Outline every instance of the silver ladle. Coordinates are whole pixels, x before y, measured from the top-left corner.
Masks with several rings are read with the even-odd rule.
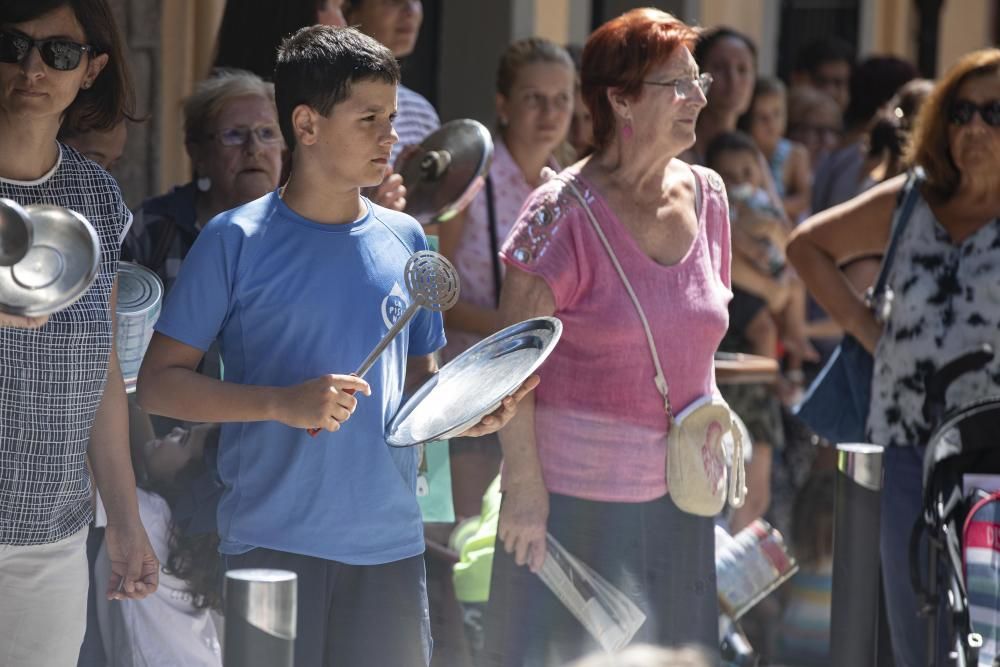
[[[386,348],[416,314],[421,307],[436,312],[442,312],[451,308],[457,303],[460,291],[460,280],[456,270],[449,260],[439,253],[424,250],[413,253],[408,260],[404,268],[404,281],[411,298],[411,303],[353,374],[361,379],[372,367]],[[321,429],[309,429],[310,435],[316,435]],[[346,392],[353,394],[353,389]]]

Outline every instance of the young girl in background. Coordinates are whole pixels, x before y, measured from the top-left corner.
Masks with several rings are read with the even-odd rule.
[[[750,134],[754,142],[767,160],[777,194],[781,198],[787,217],[794,222],[799,220],[808,212],[811,198],[811,171],[809,154],[804,146],[785,138],[787,122],[786,94],[784,85],[776,78],[762,77],[757,79],[750,108],[739,121],[740,129]]]
[[[541,173],[544,167],[557,167],[553,153],[565,142],[573,111],[576,77],[574,64],[565,49],[541,38],[528,38],[512,43],[501,57],[497,72],[496,101],[498,128],[494,136],[494,156],[486,184],[465,212],[440,228],[440,251],[454,263],[462,282],[462,293],[459,301],[447,314],[445,319],[448,343],[443,352],[448,361],[502,327],[497,309],[503,272],[498,252],[514,224],[521,208],[533,190],[543,182]],[[499,441],[495,435],[479,438],[453,438],[450,445],[455,513],[461,518],[477,514],[484,491],[499,471],[501,455]]]
[[[175,428],[165,437],[151,440],[132,451],[138,487],[139,512],[162,568],[158,591],[141,602],[129,600],[98,606],[98,616],[109,667],[165,667],[176,665],[191,667],[221,667],[221,645],[210,610],[220,610],[218,537],[214,530],[200,534],[185,530],[178,524],[176,509],[190,497],[192,483],[204,469],[203,455],[207,446],[213,451],[219,435],[218,425],[201,424],[190,428]],[[103,546],[97,560],[98,571],[109,566]]]

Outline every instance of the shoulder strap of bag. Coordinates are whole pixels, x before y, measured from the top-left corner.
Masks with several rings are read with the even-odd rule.
[[[920,194],[919,184],[923,181],[923,176],[919,169],[913,169],[909,174],[900,195],[899,203],[895,209],[889,241],[871,297],[869,302],[874,302],[882,297],[885,291],[891,269],[899,242],[908,223]]]
[[[642,324],[655,369],[654,384],[664,400],[664,408],[670,425],[675,420],[669,398],[669,390],[652,334],[648,320],[628,279],[617,257],[586,199],[570,178],[559,175],[555,176],[566,184],[569,190],[582,206],[589,220],[606,251],[622,282],[638,314]]]

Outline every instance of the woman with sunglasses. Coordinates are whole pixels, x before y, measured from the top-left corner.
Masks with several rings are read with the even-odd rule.
[[[130,258],[157,272],[168,291],[175,280],[183,260],[202,227],[218,214],[257,199],[275,189],[279,183],[284,145],[279,127],[272,84],[245,70],[216,70],[213,76],[200,82],[184,103],[185,148],[192,162],[194,177],[192,181],[143,202],[132,230],[126,240],[126,250]]]
[[[101,261],[94,283],[76,303],[43,319],[0,314],[0,592],[0,663],[7,665],[75,665],[85,627],[88,579],[85,543],[92,510],[87,455],[108,515],[106,537],[112,572],[105,594],[115,599],[138,599],[156,591],[159,565],[140,520],[129,453],[126,395],[113,342],[119,247],[132,219],[115,182],[102,168],[55,140],[62,124],[79,131],[111,128],[133,112],[132,91],[122,52],[122,43],[106,0],[7,0],[0,5],[0,195],[24,205],[44,202],[73,209],[88,219],[99,236]]]
[[[924,639],[927,631],[908,577],[908,538],[922,505],[922,449],[935,425],[923,415],[924,383],[944,363],[985,342],[1000,350],[1000,264],[997,260],[1000,229],[1000,49],[988,49],[967,54],[934,88],[919,112],[908,153],[908,162],[925,173],[917,201],[897,246],[888,283],[893,295],[888,314],[878,320],[837,268],[854,257],[883,253],[905,176],[884,182],[853,200],[806,220],[793,235],[787,254],[817,300],[837,322],[875,355],[875,367],[867,429],[869,441],[888,447],[884,453],[885,478],[882,499],[881,557],[885,596],[896,666],[909,667],[928,665]],[[1000,391],[1000,356],[981,370],[968,373],[952,385],[947,396],[948,409]]]

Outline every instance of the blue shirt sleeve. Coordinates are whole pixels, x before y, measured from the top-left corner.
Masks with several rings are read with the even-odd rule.
[[[233,293],[235,278],[235,248],[227,248],[227,236],[235,240],[234,229],[227,229],[223,220],[217,220],[205,227],[198,236],[182,265],[176,281],[166,298],[162,312],[155,326],[155,330],[180,342],[203,351],[207,350],[218,337],[228,319],[234,302]]]

